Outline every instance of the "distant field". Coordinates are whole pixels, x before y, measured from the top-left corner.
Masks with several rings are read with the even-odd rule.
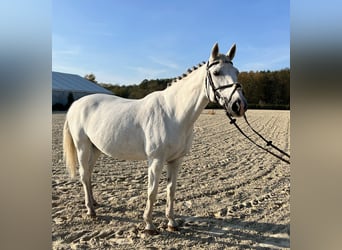
[[[144,224],[142,217],[145,206],[147,193],[147,161],[121,161],[102,155],[97,162],[93,173],[94,196],[101,205],[96,210],[98,216],[94,221],[84,216],[86,212],[82,184],[77,180],[70,180],[62,159],[62,132],[65,114],[57,113],[52,116],[53,131],[52,182],[52,233],[53,249],[82,249],[86,248],[103,249],[160,249],[187,249],[260,248],[285,249],[290,247],[290,166],[257,148],[248,141],[229,123],[222,110],[211,111],[204,110],[195,125],[195,136],[191,152],[185,159],[180,170],[177,185],[175,211],[177,219],[181,226],[179,231],[175,232],[166,231],[167,220],[164,215],[166,199],[166,178],[164,172],[161,178],[157,201],[154,208],[153,219],[161,234],[156,236],[147,236],[143,234]],[[290,152],[290,111],[250,110],[247,113],[250,123],[268,139],[286,152]],[[243,119],[237,121],[249,133]]]

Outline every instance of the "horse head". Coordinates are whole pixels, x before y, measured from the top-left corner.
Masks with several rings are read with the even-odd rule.
[[[213,46],[210,57],[207,64],[207,71],[206,84],[207,96],[210,101],[215,102],[224,107],[229,114],[236,117],[243,116],[247,109],[247,102],[245,97],[244,97],[241,84],[238,81],[238,77],[239,71],[233,65],[232,61],[235,55],[236,50],[236,46],[234,43],[226,55],[219,54],[219,48],[217,43]]]

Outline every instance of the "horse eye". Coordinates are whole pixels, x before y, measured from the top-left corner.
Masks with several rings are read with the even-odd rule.
[[[216,76],[220,75],[220,71],[216,70],[212,73]]]

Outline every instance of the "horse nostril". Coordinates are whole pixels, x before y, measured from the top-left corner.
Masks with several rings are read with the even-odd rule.
[[[241,102],[242,101],[238,100],[236,101],[232,104],[232,108],[233,112],[238,113],[239,113],[240,109],[240,106]]]

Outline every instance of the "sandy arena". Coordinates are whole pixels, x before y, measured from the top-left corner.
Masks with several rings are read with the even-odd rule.
[[[147,190],[147,161],[123,161],[101,155],[95,166],[92,178],[94,196],[100,206],[96,208],[97,219],[86,218],[83,188],[78,179],[71,180],[63,162],[62,141],[62,133],[65,117],[65,113],[55,113],[52,117],[52,248],[57,249],[233,249],[290,249],[290,165],[285,163],[257,148],[241,135],[234,126],[230,124],[222,110],[213,112],[204,110],[195,124],[195,135],[191,151],[185,158],[178,175],[175,205],[175,214],[180,226],[179,231],[173,232],[167,231],[167,220],[164,214],[166,202],[166,179],[164,171],[161,177],[158,194],[153,213],[153,221],[161,233],[155,237],[143,234],[145,224],[142,218],[146,202]],[[246,114],[252,126],[264,136],[286,152],[290,153],[290,111],[250,110]],[[242,119],[238,119],[238,123],[247,133],[252,134]],[[257,140],[263,145],[263,141]]]

